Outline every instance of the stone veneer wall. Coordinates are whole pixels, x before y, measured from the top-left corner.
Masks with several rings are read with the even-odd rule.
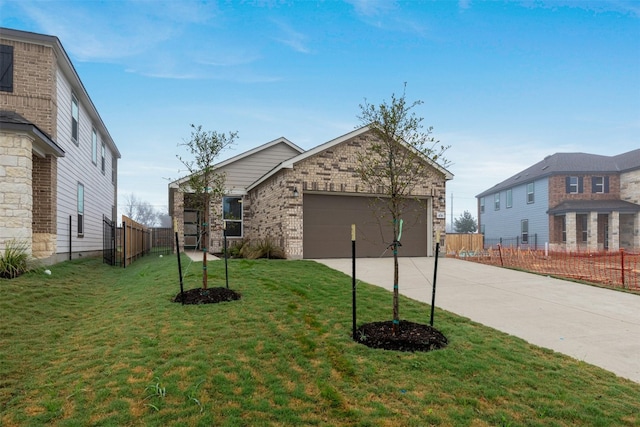
[[[10,240],[24,241],[28,242],[28,253],[31,254],[32,230],[32,210],[33,206],[32,185],[32,139],[24,134],[0,132],[0,186],[2,190],[0,194],[0,249],[2,253]]]
[[[303,258],[303,192],[352,195],[376,195],[382,193],[381,189],[367,187],[360,179],[355,171],[358,161],[358,154],[367,149],[373,137],[370,133],[366,133],[305,159],[294,165],[294,169],[284,169],[251,191],[248,197],[249,203],[250,219],[245,222],[246,235],[252,239],[269,237],[273,238],[284,248],[288,258]],[[445,229],[445,220],[437,220],[435,212],[444,210],[444,205],[439,202],[438,198],[445,195],[446,180],[442,174],[434,168],[415,187],[412,192],[413,196],[433,197],[433,242],[439,232],[444,235]],[[299,197],[293,197],[294,188],[298,190]]]

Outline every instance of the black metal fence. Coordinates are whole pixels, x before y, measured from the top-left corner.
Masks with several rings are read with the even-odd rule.
[[[535,234],[527,236],[525,240],[520,236],[503,238],[503,237],[493,239],[489,239],[485,237],[484,242],[484,250],[492,247],[495,248],[499,245],[502,247],[511,247],[516,248],[538,250],[538,237],[536,232]]]
[[[120,266],[124,267],[140,257],[147,255],[159,255],[172,254],[174,251],[174,245],[173,232],[172,228],[150,228],[143,230],[136,245],[135,255],[126,253],[132,251],[132,244],[126,244],[128,238],[126,235],[128,227],[117,226],[116,222],[109,219],[103,215],[103,262],[113,266]]]

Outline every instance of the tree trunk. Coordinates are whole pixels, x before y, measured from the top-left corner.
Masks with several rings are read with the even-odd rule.
[[[394,216],[393,223],[394,236],[393,247],[394,269],[393,299],[393,317],[392,332],[394,336],[398,333],[399,323],[399,274],[398,251],[399,242],[398,239],[398,220]]]

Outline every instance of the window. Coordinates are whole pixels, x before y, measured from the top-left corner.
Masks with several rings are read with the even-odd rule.
[[[530,204],[534,203],[535,199],[534,194],[534,183],[532,182],[527,184],[527,203]]]
[[[78,182],[77,193],[77,231],[78,237],[82,237],[84,234],[84,185]]]
[[[7,45],[0,45],[0,91],[9,92],[13,92],[13,65],[14,59],[13,50],[13,46]]]
[[[101,146],[101,170],[104,176],[105,172],[105,166],[106,161],[105,158],[106,150],[104,142],[103,142]]]
[[[511,208],[512,206],[512,189],[508,189],[506,192],[506,208]]]
[[[97,134],[94,128],[92,131],[92,162],[97,165]]]
[[[566,194],[576,194],[584,192],[583,185],[583,177],[571,176],[566,177]]]
[[[529,230],[528,225],[528,219],[525,219],[521,221],[521,243],[525,244],[528,243]]]
[[[227,236],[232,237],[242,237],[242,197],[223,197],[223,218]]]
[[[79,111],[78,102],[75,96],[72,93],[72,105],[71,109],[72,117],[71,124],[72,138],[74,142],[78,145],[79,143],[78,139],[79,125]]]
[[[494,196],[494,210],[499,210],[500,208],[500,194],[498,193],[497,192]]]
[[[562,217],[562,242],[566,242],[566,215]]]
[[[609,191],[609,178],[610,177],[607,176],[603,177],[592,177],[592,193],[608,193]]]
[[[583,242],[587,242],[588,238],[588,215],[577,215],[580,216],[581,224],[582,243]]]
[[[115,186],[116,180],[116,160],[115,156],[112,156],[111,171],[111,181]]]
[[[483,213],[485,212],[485,198],[483,197],[481,198],[480,199],[480,212]]]

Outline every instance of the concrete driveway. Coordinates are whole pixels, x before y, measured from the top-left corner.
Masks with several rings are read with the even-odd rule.
[[[608,370],[620,376],[640,383],[640,296],[476,263],[449,258],[439,258],[438,266],[436,306],[496,329],[521,338],[533,344],[554,350]],[[413,299],[431,303],[434,258],[400,258],[400,292]],[[393,260],[388,258],[357,259],[356,274],[358,280],[379,286],[391,291],[393,286]],[[324,259],[316,261],[351,276],[352,268],[351,259]]]

